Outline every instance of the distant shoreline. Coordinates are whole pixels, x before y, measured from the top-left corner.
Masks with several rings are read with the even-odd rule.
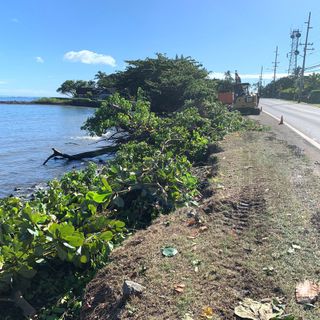
[[[8,101],[2,100],[1,99],[0,104],[37,104],[33,101],[26,101],[10,100]]]
[[[86,98],[38,98],[40,99],[30,100],[0,100],[0,104],[25,105],[39,104],[46,105],[57,105],[74,106],[85,107],[98,108],[102,105],[102,100],[94,100]]]

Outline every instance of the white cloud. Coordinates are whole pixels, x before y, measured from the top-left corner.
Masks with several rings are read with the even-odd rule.
[[[15,23],[19,23],[19,20],[17,18],[13,18],[12,17],[11,22]]]
[[[35,58],[36,62],[40,63],[44,63],[44,61],[42,57],[38,56],[36,57]]]
[[[7,83],[7,82],[3,80],[0,80],[0,85],[8,84]]]
[[[209,73],[208,77],[211,79],[222,79],[220,80],[224,79],[225,75],[223,72],[212,72],[210,73]]]
[[[114,67],[116,66],[116,62],[114,58],[113,57],[108,55],[100,54],[87,50],[82,50],[77,52],[75,51],[70,51],[64,54],[64,59],[73,62],[80,62],[86,64],[103,64],[108,65]]]
[[[240,77],[246,79],[254,79],[258,80],[260,76],[260,74],[239,74]],[[264,80],[273,80],[274,74],[272,73],[263,73],[262,77],[263,77]],[[276,76],[277,80],[278,78],[287,77],[288,75],[288,73],[277,73]]]

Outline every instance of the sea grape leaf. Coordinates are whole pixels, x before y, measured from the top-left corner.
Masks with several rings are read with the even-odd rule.
[[[110,231],[104,231],[106,232],[101,233],[99,238],[102,240],[107,241],[111,241],[113,237],[113,233]]]
[[[105,177],[101,177],[103,178],[101,179],[104,186],[103,190],[109,192],[107,193],[112,193],[112,189],[110,185],[107,181]]]
[[[60,224],[58,229],[59,231],[60,236],[63,238],[66,236],[70,235],[70,234],[74,233],[75,229],[73,225],[69,224],[65,224],[67,223],[63,224]]]
[[[67,241],[71,246],[77,247],[82,246],[85,240],[84,234],[78,231],[76,231],[71,234],[63,237],[63,239]]]
[[[86,255],[81,255],[80,260],[81,263],[86,264],[88,261],[88,259]]]
[[[55,239],[58,235],[57,232],[59,228],[59,224],[57,223],[53,223],[49,226],[48,230],[53,236]]]
[[[93,216],[94,215],[95,215],[97,210],[96,206],[92,205],[94,204],[90,204],[89,203],[88,208]]]
[[[118,229],[123,228],[125,227],[125,222],[118,220],[116,220],[115,223],[114,221],[116,228],[120,228]]]
[[[94,232],[99,231],[105,229],[108,225],[109,220],[107,217],[103,216],[99,216],[97,217],[91,218],[89,223],[87,224],[86,229],[87,230],[89,230],[89,232]]]
[[[103,194],[92,191],[89,191],[86,195],[86,199],[88,200],[92,200],[97,203],[104,203],[109,198],[112,193],[113,192],[101,193]]]
[[[43,223],[46,221],[47,221],[48,217],[45,215],[43,215],[39,213],[30,213],[29,216],[30,219],[34,224]]]

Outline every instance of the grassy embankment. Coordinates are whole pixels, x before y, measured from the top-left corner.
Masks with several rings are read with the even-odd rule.
[[[230,135],[220,145],[221,151],[218,155],[218,169],[216,173],[210,165],[202,167],[200,171],[202,179],[206,176],[210,184],[202,192],[205,196],[200,202],[200,207],[192,209],[188,208],[178,210],[173,215],[160,217],[153,225],[146,230],[140,231],[126,241],[123,246],[112,253],[110,264],[98,273],[95,279],[87,287],[82,316],[86,320],[107,318],[116,313],[119,319],[222,319],[234,319],[234,308],[247,297],[259,301],[266,298],[278,297],[282,299],[286,313],[294,315],[290,319],[301,319],[316,320],[320,318],[319,304],[305,306],[297,304],[295,300],[295,288],[298,282],[307,279],[319,281],[320,259],[319,236],[319,205],[318,201],[319,179],[313,172],[313,166],[298,148],[276,139],[272,132],[251,132]],[[121,287],[124,279],[130,279],[141,284],[146,288],[141,297],[134,297],[122,305],[118,303],[122,295]],[[179,253],[172,258],[163,257],[160,250],[167,246],[175,247]],[[213,313],[204,312],[212,309]]]

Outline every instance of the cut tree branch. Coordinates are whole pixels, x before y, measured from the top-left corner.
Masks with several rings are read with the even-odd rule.
[[[67,159],[70,161],[77,160],[81,160],[85,158],[90,158],[105,154],[112,153],[116,152],[119,148],[119,146],[108,146],[95,150],[81,153],[73,155],[65,154],[54,148],[52,148],[53,152],[53,154],[48,157],[43,164],[44,165],[52,158]]]

